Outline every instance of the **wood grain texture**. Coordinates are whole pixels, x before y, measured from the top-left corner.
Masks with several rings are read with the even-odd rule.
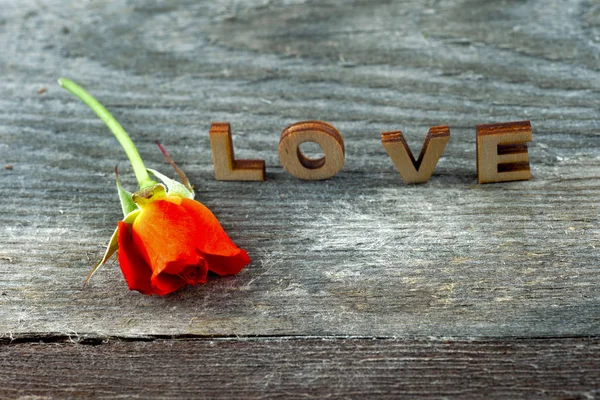
[[[381,2],[359,1],[187,1],[176,3],[43,0],[5,1],[0,18],[0,164],[14,167],[0,170],[0,334],[5,337],[52,332],[138,337],[150,334],[239,335],[353,335],[415,337],[587,336],[600,334],[599,220],[600,186],[600,2],[585,0],[479,2],[472,0]],[[234,241],[249,252],[254,262],[237,277],[212,278],[207,285],[185,289],[161,299],[129,292],[117,266],[100,270],[85,291],[80,288],[89,268],[97,261],[120,216],[112,170],[118,163],[125,186],[134,189],[134,179],[116,142],[92,112],[55,84],[60,75],[77,80],[107,106],[132,136],[150,168],[170,171],[153,141],[159,138],[196,187],[199,200],[212,209]],[[278,162],[277,148],[281,130],[293,122],[312,119],[327,120],[343,134],[346,148],[345,168],[330,181],[302,182],[286,173]],[[475,124],[531,119],[535,138],[529,147],[532,181],[479,185],[476,176]],[[405,186],[381,145],[379,133],[402,128],[412,149],[422,144],[421,132],[440,124],[448,124],[453,136],[427,185]],[[266,182],[222,182],[214,179],[208,133],[211,121],[228,121],[234,126],[237,157],[266,160]]]
[[[600,395],[600,341],[596,339],[571,339],[487,341],[429,341],[419,340],[316,338],[259,338],[261,339],[157,340],[146,342],[130,342],[111,339],[88,344],[62,343],[29,343],[0,346],[0,397],[5,398],[84,398],[274,398],[279,399],[314,398],[368,398],[387,399],[410,398],[513,399],[517,398],[592,399]]]

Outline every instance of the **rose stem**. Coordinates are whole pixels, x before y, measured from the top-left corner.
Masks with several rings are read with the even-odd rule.
[[[91,95],[76,83],[66,78],[61,78],[57,81],[61,87],[67,90],[76,96],[84,103],[92,109],[111,131],[119,142],[127,155],[131,164],[140,187],[140,189],[156,184],[150,177],[137,149],[127,133],[105,107],[101,104]]]

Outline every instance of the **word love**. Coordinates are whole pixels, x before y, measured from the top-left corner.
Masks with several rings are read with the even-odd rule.
[[[343,168],[345,153],[344,142],[338,130],[330,124],[320,121],[303,121],[291,125],[285,129],[281,135],[278,152],[280,161],[287,172],[301,180],[321,180],[333,177]],[[532,130],[530,120],[504,123],[476,125],[477,151],[477,174],[480,183],[500,182],[530,179],[530,172],[527,143],[532,141]],[[450,138],[449,126],[435,126],[430,128],[417,160],[413,155],[401,131],[385,132],[381,134],[382,144],[406,184],[428,182]],[[230,123],[213,123],[210,130],[210,139],[216,180],[253,181],[265,181],[265,160],[235,160]],[[324,156],[317,159],[307,157],[300,149],[300,144],[312,141],[320,146]]]

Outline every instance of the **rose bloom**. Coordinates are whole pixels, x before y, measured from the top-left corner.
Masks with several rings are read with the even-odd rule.
[[[217,219],[207,207],[194,200],[174,195],[167,196],[140,206],[139,213],[132,223],[120,221],[118,227],[118,257],[120,266],[129,288],[148,295],[155,294],[162,296],[174,291],[187,284],[195,285],[206,282],[208,270],[220,275],[235,275],[250,262],[246,251],[237,247],[224,231]]]
[[[130,289],[146,294],[166,295],[187,284],[195,285],[206,282],[209,270],[221,276],[236,274],[251,262],[246,251],[237,247],[229,238],[211,211],[195,200],[193,188],[184,173],[178,168],[162,145],[157,142],[160,150],[179,175],[181,182],[176,181],[154,170],[146,168],[140,155],[128,134],[113,116],[92,96],[76,83],[66,78],[60,78],[59,84],[80,99],[98,115],[118,140],[128,157],[140,187],[139,191],[131,194],[122,187],[115,167],[117,188],[124,217],[113,234],[103,257],[93,268],[84,282],[84,287],[98,268],[104,265],[117,251],[120,266]],[[150,172],[163,183],[158,183],[150,177]]]

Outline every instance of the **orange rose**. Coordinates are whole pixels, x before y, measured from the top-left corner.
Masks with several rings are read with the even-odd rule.
[[[113,254],[118,251],[119,264],[130,289],[146,294],[166,295],[187,284],[195,285],[206,282],[208,270],[220,275],[236,274],[250,262],[247,252],[239,248],[232,242],[210,210],[194,199],[194,192],[185,175],[173,162],[160,143],[159,148],[180,176],[181,182],[175,181],[156,171],[146,168],[136,148],[126,132],[110,113],[85,90],[70,80],[61,78],[59,84],[81,99],[105,122],[126,152],[140,186],[140,190],[132,194],[123,189],[117,174],[117,187],[124,217],[113,234],[104,256],[92,270],[85,281],[84,286],[99,267],[106,263]],[[150,178],[149,172],[163,182],[159,183]]]
[[[187,284],[195,285],[206,282],[208,270],[223,276],[236,274],[248,264],[250,260],[245,250],[240,249],[231,241],[211,211],[199,202],[177,196],[167,196],[160,200],[153,201],[142,207],[133,223],[119,222],[118,229],[118,258],[121,269],[130,289],[146,294],[165,295]]]

